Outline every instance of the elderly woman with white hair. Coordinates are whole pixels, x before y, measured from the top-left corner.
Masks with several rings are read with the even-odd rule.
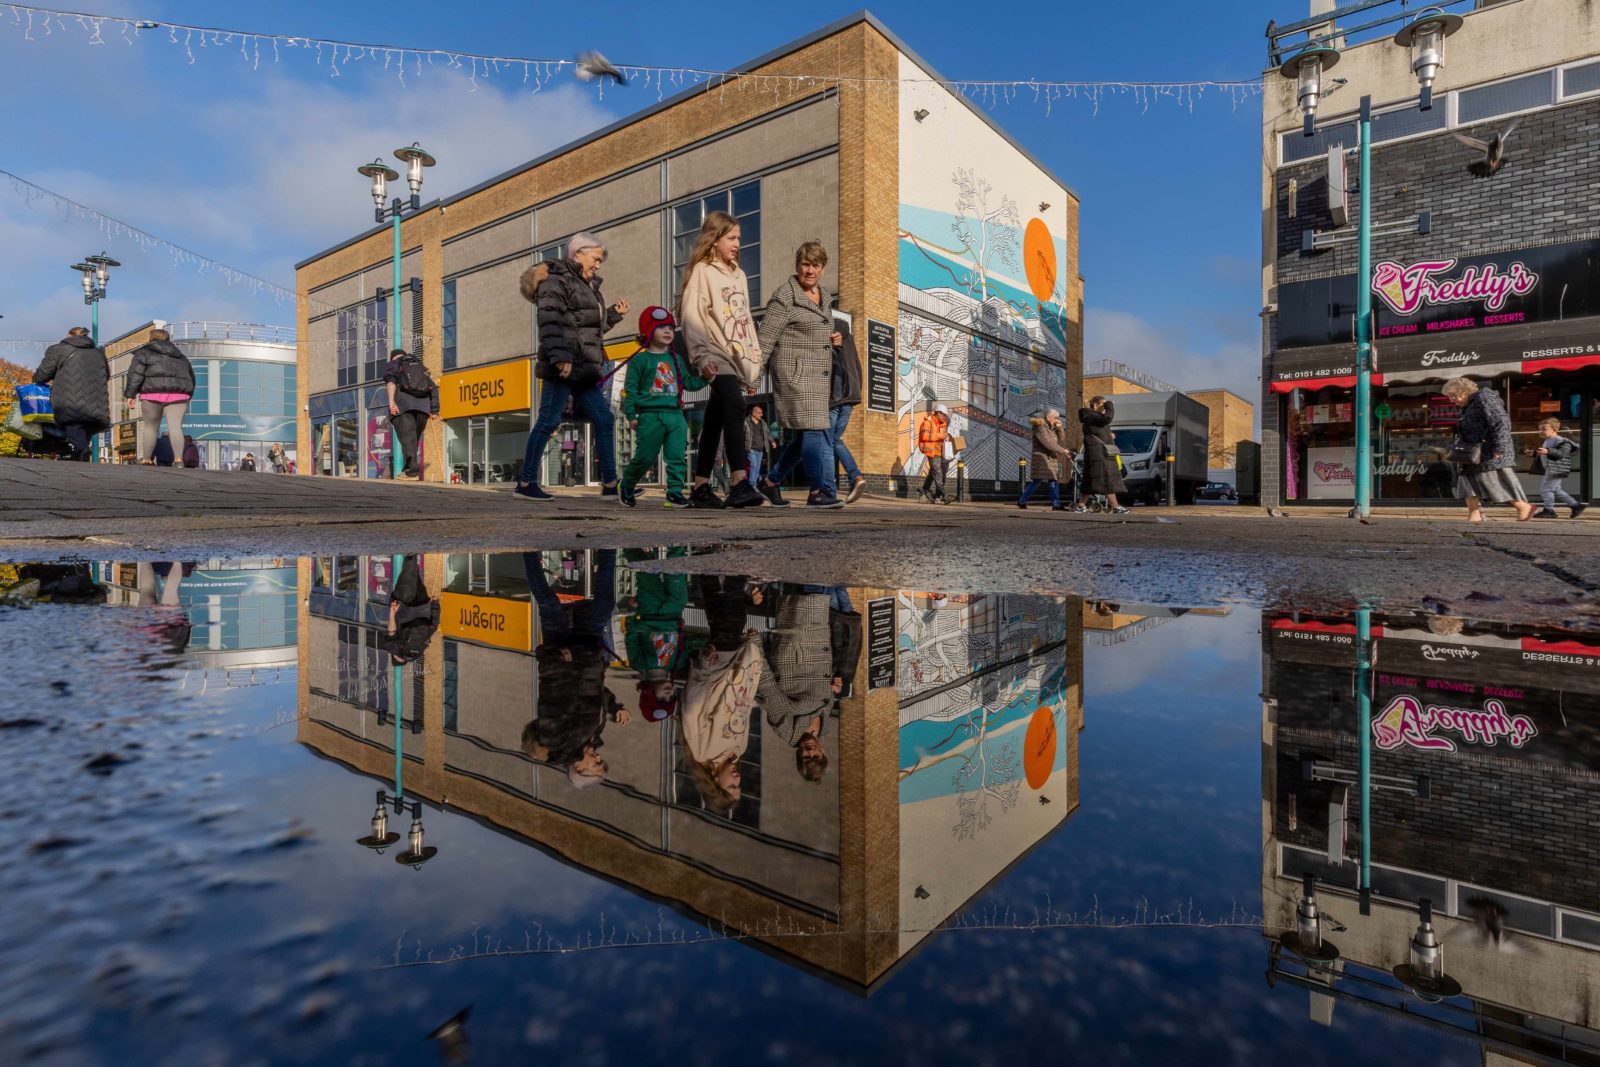
[[[603,337],[630,309],[626,299],[607,306],[601,294],[601,279],[596,270],[608,255],[604,243],[591,233],[579,233],[569,240],[564,258],[536,264],[522,274],[519,287],[524,298],[537,307],[538,351],[535,374],[541,381],[539,414],[528,437],[522,469],[515,492],[530,499],[552,499],[538,482],[545,446],[558,427],[570,397],[577,412],[591,422],[601,470],[602,496],[617,495],[613,413],[607,395],[600,387],[606,361]]]
[[[1516,454],[1509,415],[1501,398],[1492,390],[1482,389],[1470,379],[1459,377],[1446,382],[1441,392],[1461,408],[1456,441],[1449,456],[1457,465],[1456,495],[1466,503],[1469,522],[1483,523],[1482,503],[1511,504],[1517,512],[1519,521],[1529,521],[1535,512],[1514,472]]]
[[[1033,433],[1030,473],[1030,480],[1020,495],[1018,507],[1026,511],[1029,498],[1040,486],[1048,486],[1053,511],[1066,510],[1060,499],[1059,483],[1073,456],[1068,444],[1067,428],[1058,409],[1049,409],[1041,416],[1034,416],[1030,421]]]

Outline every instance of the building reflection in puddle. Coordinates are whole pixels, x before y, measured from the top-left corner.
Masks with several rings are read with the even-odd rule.
[[[1344,616],[1270,615],[1264,617],[1263,906],[1270,943],[1268,979],[1309,989],[1312,1018],[1329,1023],[1339,1000],[1353,1000],[1469,1034],[1484,1045],[1487,1056],[1600,1064],[1600,638],[1431,615],[1381,615],[1356,611]],[[1288,930],[1302,935],[1320,925],[1322,952],[1292,938],[1285,950],[1276,939]],[[1302,884],[1309,875],[1321,923],[1310,925]],[[1371,707],[1365,732],[1361,727],[1363,690]]]
[[[1082,726],[1082,603],[1033,595],[946,596],[933,592],[797,585],[641,570],[686,553],[679,549],[323,558],[301,562],[300,742],[373,779],[384,794],[478,818],[585,869],[854,986],[869,988],[1078,808],[1077,735]],[[430,844],[448,864],[448,842],[430,827]]]

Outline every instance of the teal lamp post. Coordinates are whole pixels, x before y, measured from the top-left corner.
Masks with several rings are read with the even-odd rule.
[[[400,296],[402,289],[402,237],[401,224],[404,216],[419,211],[421,207],[420,190],[423,184],[424,168],[435,166],[437,160],[414,142],[409,146],[395,150],[394,156],[406,166],[410,198],[395,197],[389,207],[385,207],[387,183],[398,180],[400,175],[380,158],[357,168],[358,173],[371,180],[371,194],[375,203],[375,219],[380,225],[391,220],[393,237],[390,330],[390,347],[401,347],[402,323]],[[402,473],[404,461],[392,420],[390,426],[390,442],[392,477],[398,480]]]
[[[87,256],[82,262],[73,265],[70,269],[80,272],[84,295],[84,302],[91,307],[91,341],[96,347],[100,345],[98,303],[106,297],[110,269],[122,265],[117,261],[110,258],[103,252],[98,255]],[[91,462],[99,462],[99,434],[91,440]]]

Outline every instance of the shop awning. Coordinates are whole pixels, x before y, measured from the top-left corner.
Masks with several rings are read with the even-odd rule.
[[[1375,346],[1373,385],[1441,382],[1457,376],[1486,379],[1509,374],[1532,374],[1555,370],[1567,371],[1600,364],[1600,315],[1577,319],[1528,325],[1485,328],[1379,340]],[[1272,356],[1271,389],[1276,392],[1330,387],[1351,388],[1355,383],[1355,345],[1344,344],[1280,350]]]

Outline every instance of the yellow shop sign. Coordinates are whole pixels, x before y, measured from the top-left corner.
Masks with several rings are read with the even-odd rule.
[[[446,592],[441,597],[441,630],[447,636],[518,651],[532,651],[532,602]]]
[[[521,359],[445,374],[440,383],[441,416],[446,419],[529,409],[531,405],[531,359]]]

